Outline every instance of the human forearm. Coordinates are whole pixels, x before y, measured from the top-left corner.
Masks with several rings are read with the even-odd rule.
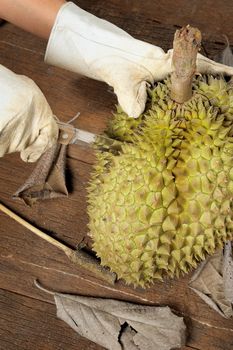
[[[55,20],[57,14],[60,8],[66,1],[64,0],[0,0],[0,18],[4,19],[25,30],[43,38],[48,39]]]

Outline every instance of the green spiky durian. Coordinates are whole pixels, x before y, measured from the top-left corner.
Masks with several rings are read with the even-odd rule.
[[[231,207],[233,191],[233,141],[232,137],[233,103],[233,87],[221,77],[203,76],[194,80],[193,85],[194,95],[189,101],[181,105],[171,100],[169,96],[170,80],[159,83],[149,92],[150,98],[146,112],[137,120],[130,119],[119,109],[106,134],[121,141],[121,145],[117,150],[106,147],[97,153],[97,162],[89,188],[89,205],[88,209],[90,234],[94,241],[93,248],[101,259],[101,263],[109,267],[128,283],[145,287],[158,278],[163,278],[166,274],[173,277],[187,272],[194,267],[209,254],[213,254],[217,248],[221,248],[226,240],[233,238],[233,217]]]

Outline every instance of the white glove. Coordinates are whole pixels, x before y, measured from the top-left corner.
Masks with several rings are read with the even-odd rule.
[[[97,80],[104,81],[113,87],[118,99],[119,103],[125,112],[130,116],[137,117],[143,112],[147,96],[146,89],[147,83],[151,83],[162,79],[168,74],[172,72],[172,49],[166,55],[161,48],[135,39],[121,29],[106,21],[98,18],[77,7],[74,3],[68,2],[62,6],[58,14],[49,39],[45,57],[46,62],[86,76]],[[227,67],[209,60],[202,55],[198,55],[197,65],[200,73],[211,72],[223,72],[230,75],[233,74],[233,68]]]
[[[49,105],[41,91],[35,83],[30,79],[24,76],[18,75],[6,68],[0,65],[0,157],[7,153],[17,152],[21,152],[21,159],[28,162],[34,162],[49,148],[56,142],[58,135],[58,127],[53,117],[53,114]]]

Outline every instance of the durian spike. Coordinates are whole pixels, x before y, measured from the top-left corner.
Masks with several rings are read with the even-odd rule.
[[[111,272],[109,269],[104,267],[99,264],[98,260],[91,256],[87,253],[83,251],[79,250],[74,250],[68,247],[64,244],[58,241],[37,228],[16,214],[0,202],[0,211],[1,211],[32,232],[41,238],[45,240],[59,249],[62,250],[73,263],[93,273],[93,274],[111,284],[114,284],[116,279],[116,274]]]
[[[174,70],[171,76],[171,97],[175,102],[180,103],[184,103],[192,97],[192,80],[196,70],[196,62],[197,54],[200,48],[201,40],[201,32],[196,28],[190,27],[189,25],[179,30],[177,30],[174,37],[173,46],[173,52],[172,63]]]

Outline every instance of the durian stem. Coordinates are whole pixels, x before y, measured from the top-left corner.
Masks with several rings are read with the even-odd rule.
[[[196,62],[197,54],[199,50],[201,42],[201,32],[196,28],[190,27],[189,25],[179,30],[177,30],[174,37],[173,46],[173,52],[172,63],[174,70],[171,76],[171,98],[178,103],[184,103],[192,97],[192,80],[196,70]]]

